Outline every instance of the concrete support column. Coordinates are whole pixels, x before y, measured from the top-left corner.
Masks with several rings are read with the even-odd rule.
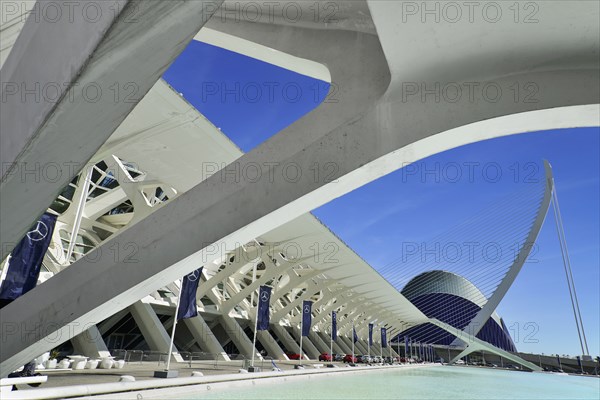
[[[259,330],[257,333],[257,340],[261,343],[268,353],[268,355],[275,359],[284,360],[289,360],[289,359],[283,350],[272,336],[269,331],[265,330]]]
[[[352,352],[352,340],[350,337],[344,336],[339,336],[341,339],[341,341],[344,345],[347,350],[347,353],[345,354],[351,354]],[[356,348],[355,351],[356,353]]]
[[[363,354],[368,354],[368,344],[361,340],[360,340],[356,343],[356,347],[358,347]]]
[[[218,360],[230,361],[230,360],[225,351],[202,317],[199,314],[197,317],[185,319],[183,321],[193,336],[196,342],[205,350],[213,354],[217,354]]]
[[[165,353],[169,353],[170,337],[154,311],[150,305],[141,301],[139,301],[128,307],[133,317],[143,336],[151,350]],[[173,349],[173,360],[179,362],[184,362],[174,344]]]
[[[340,335],[339,334],[336,342],[341,349],[343,354],[350,354],[351,352],[351,347],[352,346],[348,347],[348,344],[344,337]]]
[[[309,333],[309,337],[312,343],[313,343],[320,353],[329,353],[330,349],[329,342],[325,343],[316,332],[312,331]]]
[[[302,350],[305,355],[306,355],[308,359],[318,360],[320,353],[319,351],[310,340],[309,337],[306,336],[302,338],[303,349]],[[300,336],[301,332],[300,329],[296,329],[292,329],[292,333],[298,342],[300,340]]]
[[[230,317],[226,315],[220,318],[221,323],[227,332],[230,338],[236,346],[241,353],[247,358],[251,358],[254,351],[253,344],[235,318]],[[262,356],[256,351],[255,359],[261,360]]]
[[[334,354],[339,354],[344,353],[344,351],[337,343],[337,341],[333,341],[333,350]],[[330,336],[326,334],[321,332],[322,333],[318,333],[318,335],[322,340],[325,343],[329,344],[330,340]]]
[[[96,358],[109,357],[110,354],[100,332],[97,327],[94,325],[85,331],[71,339],[74,349],[75,354],[81,354],[87,357]]]
[[[379,342],[374,342],[372,347],[371,350],[371,354],[378,355],[378,356],[382,356],[381,350],[381,346]]]
[[[97,327],[102,335],[106,334],[110,329],[124,317],[127,313],[127,309],[123,310],[121,310],[121,311],[106,319],[99,324],[98,323]]]
[[[286,328],[278,324],[273,324],[271,327],[279,339],[284,344],[288,351],[293,353],[298,352],[299,348],[298,344],[289,333]]]

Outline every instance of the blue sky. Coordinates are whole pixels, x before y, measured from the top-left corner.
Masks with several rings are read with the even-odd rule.
[[[600,179],[600,129],[592,128],[523,134],[481,142],[441,153],[375,181],[315,210],[314,214],[377,270],[397,258],[397,244],[408,241],[425,241],[454,226],[502,196],[520,189],[543,176],[542,159],[548,159],[552,164],[590,352],[595,355],[600,354],[600,271]],[[167,81],[243,150],[249,151],[317,106],[327,92],[328,84],[257,60],[209,45],[193,41],[163,76]],[[527,262],[498,309],[520,351],[540,353],[580,354],[579,343],[572,313],[553,216],[549,213],[538,239],[538,250],[533,261]],[[422,171],[439,171],[439,179]],[[456,165],[460,166],[461,178],[455,179]],[[471,180],[468,164],[474,173]]]
[[[454,149],[422,160],[418,170],[441,170],[450,163],[478,163],[482,166],[498,164],[504,176],[496,183],[494,177],[476,173],[472,181],[466,177],[455,183],[443,178],[438,181],[430,176],[425,178],[399,170],[352,192],[314,211],[317,216],[376,269],[398,258],[396,244],[408,241],[425,241],[452,227],[493,201],[528,184],[526,178],[532,170],[529,163],[534,163],[540,167],[532,177],[542,177],[542,159],[548,159],[552,164],[574,276],[589,347],[592,354],[599,355],[600,295],[600,249],[599,207],[600,201],[600,129],[595,128],[529,133],[486,141]],[[527,262],[499,307],[498,312],[503,318],[519,351],[541,353],[580,354],[580,350],[553,216],[549,213],[537,241],[538,249],[535,259]],[[522,170],[515,183],[515,170]],[[360,219],[347,217],[360,214]]]

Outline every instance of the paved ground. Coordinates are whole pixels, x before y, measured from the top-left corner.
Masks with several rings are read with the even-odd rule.
[[[48,376],[48,381],[39,388],[46,388],[76,385],[118,382],[121,375],[130,375],[135,377],[136,381],[151,379],[153,378],[154,371],[165,369],[165,363],[158,364],[157,362],[132,362],[127,364],[121,369],[105,369],[61,371],[43,370],[36,371]],[[189,363],[171,363],[171,369],[179,370],[179,377],[190,377],[193,371],[200,371],[206,376],[237,373],[243,365],[243,361],[233,361],[229,362],[219,361],[215,367],[214,361],[193,361],[191,368]],[[276,365],[283,370],[292,370],[299,361],[276,361]],[[262,362],[257,360],[254,366],[261,367],[263,371],[271,371],[271,360]],[[314,364],[329,364],[313,361],[303,361],[304,365],[309,368]],[[32,389],[26,385],[21,385],[18,389]],[[344,363],[336,362],[336,365],[343,367]]]

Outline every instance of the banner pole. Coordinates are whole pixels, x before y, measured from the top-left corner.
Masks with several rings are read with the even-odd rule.
[[[352,353],[351,364],[354,364],[354,360],[355,346],[354,348],[355,343],[354,338],[355,331],[354,322],[352,325]]]
[[[170,364],[172,353],[173,346],[174,342],[174,337],[176,329],[178,313],[179,312],[179,308],[183,286],[183,279],[185,278],[184,276],[181,280],[181,286],[180,286],[178,295],[177,299],[177,303],[175,311],[174,320],[171,335],[166,368],[167,372],[170,368]]]
[[[333,345],[333,338],[331,335],[330,342],[330,357],[331,357],[330,361],[332,364],[334,360],[333,359],[333,351],[332,353]]]
[[[299,365],[302,366],[302,360],[303,356],[302,351],[303,330],[303,316],[301,320],[300,331],[300,352]]]
[[[260,303],[260,297],[257,301],[255,320],[254,328],[253,345],[253,350],[251,360],[251,365],[254,370],[254,363],[256,351],[257,326],[258,322],[258,310]],[[257,265],[258,264],[254,263],[253,270],[253,276],[252,280],[253,284],[256,278],[256,273]],[[251,298],[251,304],[253,303],[254,299],[254,291],[252,291]],[[259,297],[260,295],[260,286],[259,288]]]
[[[253,346],[253,350],[251,360],[251,365],[254,369],[254,363],[256,351],[256,343],[257,333],[258,313],[258,301],[257,303],[257,307],[255,320],[254,329]]]
[[[337,314],[334,310],[331,313],[331,324],[330,345],[330,354],[331,358],[330,362],[333,366],[334,359],[333,354],[333,341],[334,333],[335,333],[337,337],[337,332],[335,332],[337,327],[334,327],[334,323],[336,323],[335,319],[337,318]]]
[[[382,343],[383,341],[382,339],[384,338],[380,337],[380,353],[383,360],[384,354],[382,349],[383,349]],[[380,331],[380,336],[381,334],[381,329]]]

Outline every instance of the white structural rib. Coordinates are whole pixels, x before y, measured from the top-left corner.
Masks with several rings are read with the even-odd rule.
[[[56,21],[31,14],[27,19],[2,66],[2,105],[0,109],[0,163],[3,167],[0,178],[0,235],[3,244],[0,249],[0,259],[10,254],[11,243],[17,243],[38,216],[42,214],[59,191],[68,184],[111,135],[210,17],[211,12],[221,1],[191,1],[145,2],[119,0],[111,2],[94,2],[99,14],[97,21],[90,21],[82,11],[71,13],[73,2],[53,2],[61,17]],[[59,172],[51,179],[41,178],[42,171],[52,164]],[[9,6],[24,7],[24,3],[2,3],[3,13]],[[128,87],[136,93],[126,99],[122,94]],[[117,96],[111,95],[111,88],[120,90]],[[15,22],[13,30],[19,30],[20,25]],[[54,88],[52,94],[45,93],[48,88]],[[21,89],[29,91],[26,97]],[[29,174],[22,175],[26,168]],[[35,4],[43,6],[45,2]]]
[[[212,45],[250,57],[293,71],[306,76],[326,82],[331,82],[331,74],[328,68],[323,64],[302,58],[267,47],[254,42],[221,32],[205,27],[194,37],[194,40]]]

